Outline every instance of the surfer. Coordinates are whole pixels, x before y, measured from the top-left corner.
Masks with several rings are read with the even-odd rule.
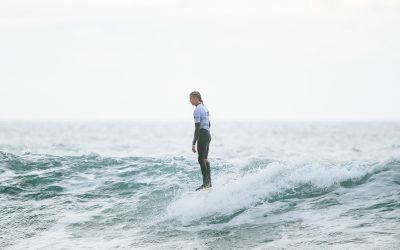
[[[196,153],[196,141],[197,143],[198,161],[200,165],[203,179],[203,184],[195,190],[195,191],[212,187],[211,181],[211,177],[210,164],[208,160],[209,145],[211,140],[210,130],[209,111],[204,105],[203,101],[199,92],[198,91],[194,91],[190,93],[190,101],[193,106],[196,106],[194,113],[195,128],[194,137],[192,143],[192,149],[193,153]]]

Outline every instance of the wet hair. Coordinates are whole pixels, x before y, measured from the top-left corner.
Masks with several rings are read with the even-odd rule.
[[[202,104],[203,104],[203,101],[201,95],[198,91],[194,91],[190,93],[190,96],[197,97]]]

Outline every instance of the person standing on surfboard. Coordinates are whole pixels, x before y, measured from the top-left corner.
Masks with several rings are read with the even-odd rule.
[[[210,164],[208,160],[209,145],[211,140],[209,115],[209,111],[204,105],[203,101],[199,92],[198,91],[194,91],[189,94],[191,104],[196,107],[194,111],[194,115],[195,127],[194,137],[192,143],[192,149],[193,153],[196,153],[196,141],[197,143],[198,161],[200,165],[203,179],[203,184],[195,190],[198,191],[202,189],[212,188],[211,177]]]

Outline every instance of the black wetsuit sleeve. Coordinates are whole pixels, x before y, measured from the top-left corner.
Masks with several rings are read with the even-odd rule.
[[[199,136],[200,130],[200,123],[195,123],[195,128],[193,142],[192,140],[192,145],[195,145]]]

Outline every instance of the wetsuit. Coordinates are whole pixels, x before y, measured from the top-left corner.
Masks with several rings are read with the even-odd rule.
[[[209,112],[207,108],[200,102],[196,107],[194,111],[195,130],[192,145],[195,145],[197,140],[198,161],[200,165],[203,178],[203,184],[195,190],[201,190],[199,189],[207,188],[212,186],[211,181],[210,164],[208,160],[209,145],[211,140],[210,127],[211,125],[209,119]]]

